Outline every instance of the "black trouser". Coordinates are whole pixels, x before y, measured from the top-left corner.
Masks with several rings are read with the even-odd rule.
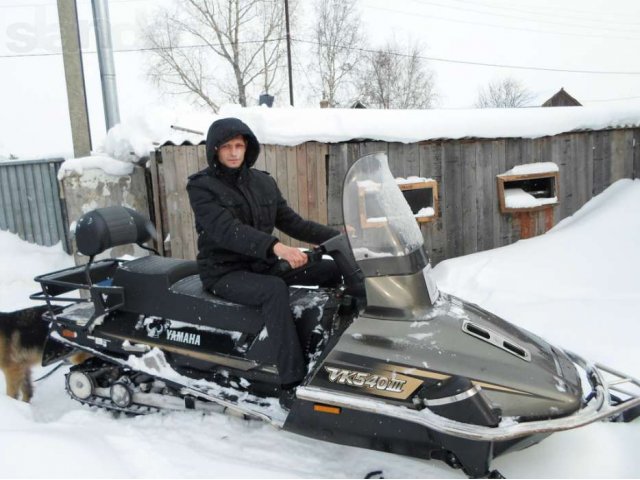
[[[333,260],[322,260],[296,270],[292,270],[279,276],[260,274],[247,271],[237,271],[226,274],[217,281],[212,290],[215,295],[236,303],[260,307],[264,318],[268,334],[268,339],[276,352],[276,362],[281,384],[290,384],[302,380],[305,374],[305,365],[302,348],[299,340],[290,308],[288,285],[318,285],[322,287],[334,287],[340,282],[340,274]]]

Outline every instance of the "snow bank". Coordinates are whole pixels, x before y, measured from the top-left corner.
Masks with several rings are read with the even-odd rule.
[[[81,175],[87,170],[94,170],[98,169],[109,175],[118,176],[128,175],[132,173],[134,168],[134,164],[125,162],[103,155],[94,155],[92,156],[68,159],[62,163],[58,172],[58,179],[61,180],[66,177],[74,174]]]
[[[169,142],[180,144],[186,141],[196,144],[203,140],[209,126],[216,118],[237,117],[249,125],[262,144],[293,146],[309,141],[334,143],[357,139],[364,139],[408,143],[439,138],[456,139],[468,137],[493,138],[538,137],[583,129],[619,128],[640,125],[640,101],[628,101],[624,103],[599,106],[541,108],[430,110],[397,110],[313,108],[270,108],[263,106],[244,108],[237,105],[224,105],[218,115],[200,112],[153,110],[127,120],[110,130],[104,142],[104,151],[115,158],[130,161],[136,157],[145,157],[159,145]],[[196,134],[171,129],[172,124],[200,132]]]
[[[167,477],[194,478],[363,478],[370,472],[381,469],[385,478],[464,478],[463,473],[436,461],[427,461],[318,441],[274,429],[265,424],[222,415],[188,412],[130,418],[84,407],[68,398],[64,390],[66,366],[36,385],[33,402],[29,405],[5,397],[3,376],[0,372],[0,463],[3,477],[73,478],[100,477],[136,478]],[[477,303],[562,346],[640,377],[636,338],[640,336],[640,254],[640,217],[633,212],[640,203],[640,181],[620,180],[545,235],[519,242],[511,246],[441,262],[434,271],[440,288]],[[492,465],[508,478],[640,478],[637,449],[640,442],[640,420],[629,424],[599,423],[575,430],[556,433],[536,446],[500,457]],[[12,289],[24,278],[30,282],[33,275],[72,265],[72,260],[57,247],[45,248],[23,242],[14,235],[0,231],[0,310],[18,310],[29,293],[35,290],[35,283]],[[37,367],[34,378],[49,370]]]
[[[515,243],[509,246],[444,261],[435,267],[436,278],[441,289],[477,304],[559,345],[640,378],[640,365],[638,361],[637,340],[640,336],[640,258],[638,251],[640,240],[640,216],[632,214],[640,203],[640,180],[620,180],[590,201],[571,217],[565,219],[544,235]]]
[[[0,311],[12,311],[42,303],[29,300],[28,295],[40,290],[40,285],[33,281],[34,277],[48,272],[73,266],[73,258],[65,253],[60,243],[51,247],[44,247],[21,240],[17,235],[4,231],[0,231]]]

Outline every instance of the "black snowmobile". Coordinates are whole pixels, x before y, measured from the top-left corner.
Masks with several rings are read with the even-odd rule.
[[[89,360],[71,368],[66,378],[67,393],[82,403],[139,415],[166,409],[196,409],[233,412],[246,417],[262,419],[279,428],[328,441],[430,459],[440,459],[474,477],[500,475],[489,467],[493,457],[537,443],[554,431],[575,428],[601,419],[632,420],[640,411],[640,382],[609,368],[587,362],[473,305],[436,290],[419,228],[391,174],[384,153],[363,157],[350,168],[344,184],[343,203],[346,234],[333,238],[310,252],[310,261],[326,254],[336,260],[345,281],[339,289],[290,288],[291,306],[308,364],[308,373],[288,409],[279,407],[279,377],[260,310],[221,300],[202,289],[195,262],[152,255],[130,260],[93,258],[114,246],[149,241],[154,228],[134,211],[117,206],[88,212],[76,223],[77,250],[90,257],[89,264],[38,276],[43,291],[32,296],[49,302],[70,301],[61,312],[44,315],[51,324],[43,362],[46,366],[78,350],[93,354]],[[69,295],[74,289],[83,292],[78,299]]]

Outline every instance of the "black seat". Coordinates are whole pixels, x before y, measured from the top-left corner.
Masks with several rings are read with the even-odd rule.
[[[198,274],[197,262],[156,256],[147,256],[122,264],[116,271],[113,278],[113,285],[124,287],[125,295],[124,305],[120,310],[150,316],[154,316],[228,330],[257,335],[263,326],[260,309],[253,307],[232,303],[219,298],[204,290]]]

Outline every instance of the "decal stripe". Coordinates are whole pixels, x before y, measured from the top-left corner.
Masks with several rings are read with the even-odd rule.
[[[238,369],[239,370],[246,371],[254,369],[260,365],[257,362],[249,361],[239,358],[221,355],[210,354],[187,349],[161,343],[146,341],[136,343],[144,343],[152,347],[156,347],[163,350],[202,360]],[[128,337],[109,333],[104,333],[105,336],[109,336],[121,340],[132,340]]]
[[[390,364],[383,364],[378,366],[390,372],[398,372],[409,375],[438,380],[447,380],[453,376],[438,372]],[[532,393],[494,384],[476,380],[471,380],[472,384],[485,389],[528,396],[535,396]]]
[[[488,383],[475,380],[472,380],[472,384],[480,387],[485,389],[504,392],[507,393],[511,393],[528,396],[535,396],[532,393],[498,385]]]

